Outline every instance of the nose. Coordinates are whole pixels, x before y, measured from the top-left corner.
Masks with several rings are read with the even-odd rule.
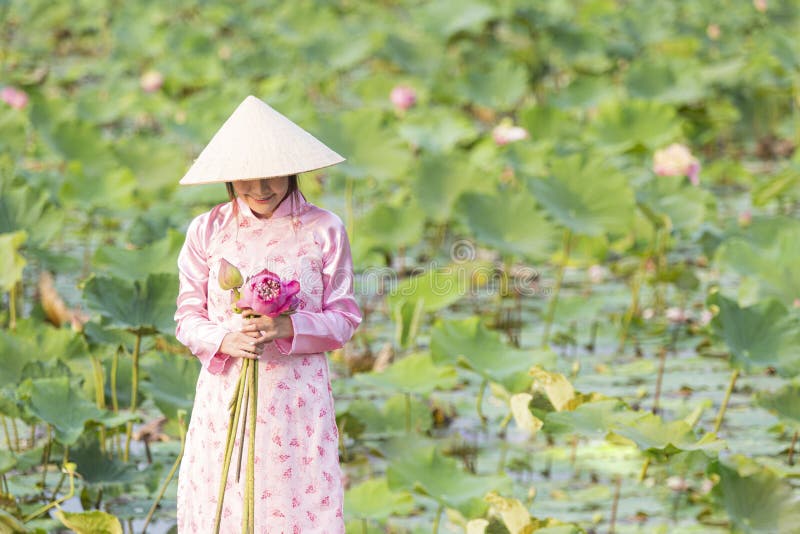
[[[268,196],[273,193],[269,184],[269,179],[262,179],[257,182],[256,188],[260,195]]]

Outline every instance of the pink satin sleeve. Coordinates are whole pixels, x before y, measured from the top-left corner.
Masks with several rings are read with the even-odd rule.
[[[287,355],[317,353],[334,350],[343,347],[346,342],[351,339],[362,319],[361,311],[354,297],[354,279],[351,249],[345,227],[338,218],[321,232],[324,240],[322,244],[323,259],[322,278],[323,285],[322,312],[299,310],[290,316],[294,331],[294,338],[280,338],[275,340],[275,344],[280,352]]]
[[[190,223],[184,244],[179,254],[178,261],[179,280],[180,284],[175,317],[177,339],[188,348],[201,362],[204,368],[213,374],[220,374],[230,356],[217,352],[228,330],[208,319],[207,298],[209,271],[206,253],[206,236],[210,235],[211,229],[207,227],[208,213],[196,218]]]

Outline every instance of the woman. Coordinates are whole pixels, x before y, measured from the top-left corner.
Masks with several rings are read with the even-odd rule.
[[[361,322],[361,313],[353,295],[352,261],[348,237],[340,217],[307,201],[297,187],[297,174],[342,162],[343,158],[254,96],[249,96],[223,125],[180,183],[227,183],[230,200],[191,220],[178,262],[180,282],[176,336],[202,363],[178,484],[178,532],[204,533],[213,531],[229,421],[228,404],[233,395],[244,357],[259,360],[255,463],[255,531],[267,533],[344,533],[342,507],[343,493],[338,456],[338,436],[327,361],[324,352],[344,346]],[[219,287],[218,276],[222,259],[236,266],[245,278],[268,268],[283,280],[300,282],[297,311],[287,317],[246,319],[232,311],[230,292]],[[238,483],[233,465],[229,471],[222,511],[221,532],[240,532],[245,476]]]

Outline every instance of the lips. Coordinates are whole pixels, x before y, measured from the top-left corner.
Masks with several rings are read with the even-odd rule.
[[[253,198],[253,200],[259,203],[267,203],[271,201],[273,199],[274,195],[271,195],[271,196],[264,198]]]

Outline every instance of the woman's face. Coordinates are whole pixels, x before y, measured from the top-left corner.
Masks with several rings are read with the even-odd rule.
[[[261,179],[241,181],[234,181],[233,185],[236,195],[244,200],[254,215],[260,218],[270,218],[272,214],[286,194],[289,186],[289,176],[284,176],[265,179]]]

